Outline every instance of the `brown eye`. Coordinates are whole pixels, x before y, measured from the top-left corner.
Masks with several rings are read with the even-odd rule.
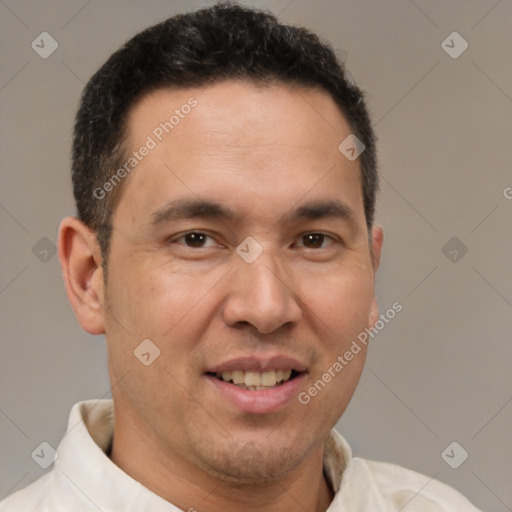
[[[325,247],[324,242],[328,241],[332,241],[331,237],[328,236],[321,233],[307,233],[309,234],[302,235],[301,239],[304,247],[313,249],[324,248],[331,244],[326,245]]]
[[[187,245],[191,247],[202,247],[207,237],[207,235],[200,233],[193,232],[185,235],[184,236],[184,240],[186,244]]]
[[[217,246],[214,239],[210,236],[204,233],[200,232],[189,232],[180,236],[173,241],[190,248],[204,248]]]

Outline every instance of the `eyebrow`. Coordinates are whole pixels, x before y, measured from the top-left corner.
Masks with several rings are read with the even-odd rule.
[[[343,202],[338,200],[328,200],[326,201],[314,201],[306,203],[286,214],[284,218],[292,220],[297,219],[314,220],[326,218],[338,218],[348,221],[356,226],[358,225],[356,213],[350,206]]]
[[[211,201],[198,199],[190,199],[186,200],[182,199],[168,202],[161,208],[152,213],[151,218],[151,225],[156,227],[161,224],[176,220],[199,218],[205,218],[232,221],[237,217],[233,210],[219,203]]]
[[[232,209],[222,204],[213,201],[198,199],[177,199],[169,202],[151,214],[151,225],[155,227],[171,221],[199,218],[206,219],[214,219],[224,221],[237,221],[240,217]],[[344,202],[337,200],[317,200],[305,203],[286,213],[278,222],[292,223],[298,220],[315,220],[329,218],[337,218],[349,222],[354,227],[358,226],[357,216],[354,210]]]

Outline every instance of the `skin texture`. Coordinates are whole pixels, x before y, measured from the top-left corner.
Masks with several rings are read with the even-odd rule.
[[[235,357],[284,355],[301,361],[308,370],[298,391],[306,391],[347,349],[360,332],[379,318],[373,288],[383,239],[381,227],[373,227],[373,245],[369,244],[363,206],[358,159],[352,163],[338,151],[338,145],[352,132],[333,100],[324,91],[277,85],[262,87],[240,81],[223,81],[205,89],[159,90],[141,99],[129,114],[126,147],[137,150],[159,124],[193,97],[198,103],[150,152],[127,178],[113,217],[113,232],[108,260],[108,279],[105,285],[100,253],[94,234],[78,220],[69,217],[61,223],[59,252],[68,294],[80,324],[89,334],[106,334],[109,370],[116,415],[112,461],[143,485],[184,510],[292,510],[325,511],[334,496],[322,472],[323,443],[351,399],[364,365],[365,348],[307,405],[301,404],[295,397],[273,413],[258,414],[243,412],[225,399],[204,375],[205,370]],[[154,213],[175,199],[215,201],[235,211],[236,219],[201,218],[171,219],[153,226]],[[343,201],[353,217],[291,218],[291,211],[307,202]],[[147,337],[160,349],[160,356],[147,367],[134,356],[134,349]],[[254,237],[264,250],[250,265],[235,250],[246,237]],[[182,235],[191,231],[205,233],[204,245],[193,246]],[[303,235],[320,232],[327,236],[312,244]]]

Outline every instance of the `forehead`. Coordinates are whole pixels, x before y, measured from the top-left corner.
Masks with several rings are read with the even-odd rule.
[[[342,195],[354,210],[362,210],[359,162],[345,159],[337,147],[351,132],[349,125],[330,96],[322,90],[299,88],[283,85],[260,86],[246,81],[225,81],[206,88],[160,89],[145,96],[137,103],[128,116],[127,137],[128,156],[146,146],[151,148],[137,163],[127,182],[123,200],[144,210],[154,209],[178,196],[192,196],[230,202],[231,207],[252,208],[258,203],[267,211],[296,203],[307,194],[311,200],[322,191],[335,195]]]
[[[185,128],[177,129],[179,124],[198,130],[208,137],[200,141],[205,146],[227,144],[253,146],[259,142],[292,144],[296,139],[306,148],[319,142],[315,134],[321,132],[326,145],[333,141],[325,138],[327,133],[334,137],[334,143],[343,132],[350,133],[349,125],[329,94],[322,89],[294,86],[282,83],[261,84],[246,80],[225,80],[203,88],[160,88],[142,97],[129,112],[127,127],[128,137],[132,142],[152,132],[161,123],[171,122],[173,139],[192,144],[199,139],[190,137],[190,131]],[[194,98],[196,105],[192,108],[187,108]]]

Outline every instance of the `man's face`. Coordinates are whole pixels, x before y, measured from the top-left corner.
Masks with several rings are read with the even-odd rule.
[[[162,457],[179,462],[181,466],[239,479],[276,476],[291,470],[316,451],[346,407],[354,391],[364,363],[364,348],[305,406],[297,396],[312,386],[375,318],[374,271],[364,215],[358,160],[351,162],[338,151],[338,146],[352,131],[330,97],[325,92],[277,86],[260,88],[245,82],[226,81],[205,89],[159,90],[143,98],[129,115],[127,145],[130,153],[148,142],[149,135],[156,144],[129,175],[114,215],[105,297],[105,328],[116,413],[116,429],[137,429],[139,440]],[[146,367],[133,352],[147,338],[161,351],[159,357]],[[179,120],[168,134],[155,129],[179,109]],[[180,110],[192,96],[198,105]],[[246,389],[259,383],[267,389]],[[291,375],[287,382],[275,382]]]

